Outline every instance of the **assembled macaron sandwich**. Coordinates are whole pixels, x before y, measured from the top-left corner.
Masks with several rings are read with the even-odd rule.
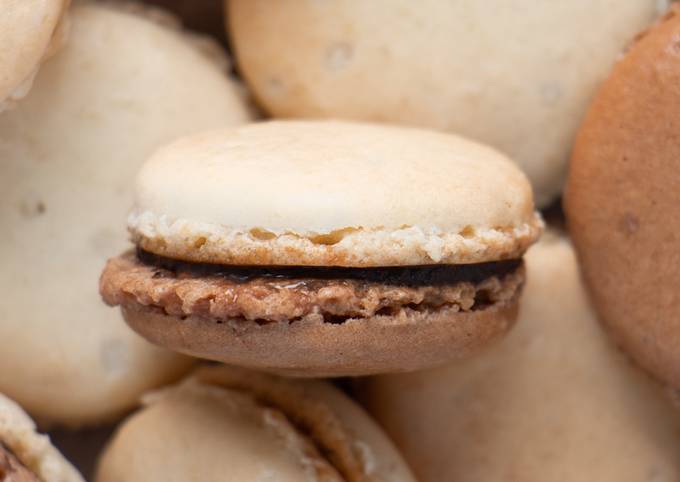
[[[638,36],[614,68],[594,98],[574,146],[565,198],[567,220],[585,282],[600,320],[619,345],[642,367],[674,391],[680,389],[680,203],[680,61],[680,5],[675,1],[668,12],[654,25]]]
[[[120,306],[129,325],[152,342],[187,354],[260,369],[307,376],[338,376],[420,369],[466,355],[506,332],[514,322],[524,276],[521,256],[540,234],[543,223],[534,210],[531,188],[526,178],[513,163],[495,150],[455,136],[416,129],[334,121],[277,121],[221,130],[183,138],[157,151],[139,171],[135,188],[136,202],[127,224],[137,249],[110,260],[101,276],[100,291],[107,304]]]

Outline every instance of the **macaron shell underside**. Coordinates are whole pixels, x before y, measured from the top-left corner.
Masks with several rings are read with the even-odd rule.
[[[351,319],[339,324],[320,322],[278,322],[262,325],[242,320],[235,320],[222,323],[197,317],[181,318],[164,314],[148,308],[121,308],[127,323],[137,332],[152,343],[190,355],[291,376],[313,377],[363,375],[379,373],[409,371],[430,367],[470,355],[505,335],[515,323],[519,293],[512,299],[477,311],[465,312],[444,309],[437,311],[413,314],[410,318],[403,319],[389,316],[376,316],[364,319]]]

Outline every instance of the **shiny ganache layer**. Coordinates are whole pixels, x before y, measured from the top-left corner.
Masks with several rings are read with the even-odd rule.
[[[516,270],[521,263],[521,260],[508,260],[475,264],[399,266],[366,268],[310,266],[242,266],[188,262],[160,256],[138,248],[136,254],[138,259],[145,264],[158,267],[176,274],[186,273],[196,276],[222,276],[237,282],[247,282],[256,278],[277,279],[297,279],[307,281],[352,280],[400,286],[420,286],[452,284],[463,281],[478,283],[492,276],[502,276]]]
[[[339,323],[348,319],[378,316],[395,316],[405,310],[419,311],[452,308],[462,312],[485,308],[496,303],[510,300],[521,287],[524,278],[521,259],[469,265],[440,265],[373,268],[311,267],[245,267],[193,263],[164,258],[141,250],[136,253],[129,252],[108,261],[100,280],[100,291],[107,304],[131,307],[144,306],[162,310],[166,314],[180,317],[197,316],[218,321],[246,320],[261,323],[305,320]]]

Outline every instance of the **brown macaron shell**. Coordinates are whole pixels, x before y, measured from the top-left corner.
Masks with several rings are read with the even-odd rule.
[[[595,98],[576,141],[565,198],[565,206],[569,227],[581,265],[581,269],[599,317],[623,349],[642,366],[664,382],[676,388],[680,387],[680,256],[680,175],[680,25],[680,7],[676,3],[661,21],[639,37],[615,67]]]
[[[382,315],[359,319],[351,319],[339,324],[319,322],[271,323],[262,325],[242,320],[222,322],[194,316],[183,318],[169,315],[150,307],[121,307],[124,318],[135,331],[151,342],[182,353],[281,374],[306,377],[362,375],[385,372],[411,371],[440,364],[446,360],[467,356],[503,336],[514,324],[517,315],[519,291],[513,299],[478,311],[464,312],[446,308],[430,313],[414,312],[408,316],[397,317]]]
[[[288,120],[263,122],[184,137],[157,150],[141,168],[136,179],[135,204],[127,222],[136,250],[109,260],[100,277],[100,295],[109,306],[120,306],[128,324],[152,343],[181,352],[245,367],[304,376],[348,376],[415,370],[463,357],[506,333],[513,323],[524,279],[521,256],[540,234],[543,223],[534,208],[530,183],[506,156],[488,147],[451,134],[387,125],[327,120],[305,121]]]

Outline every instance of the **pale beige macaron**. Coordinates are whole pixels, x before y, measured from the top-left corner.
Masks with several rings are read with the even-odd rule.
[[[631,365],[602,332],[590,307],[580,279],[574,252],[568,241],[547,233],[543,240],[530,250],[526,257],[528,280],[516,328],[499,346],[474,358],[440,369],[405,375],[372,378],[362,385],[361,394],[369,409],[392,436],[421,482],[447,482],[514,481],[529,482],[638,481],[675,482],[680,480],[680,418],[653,382]]]
[[[136,201],[127,224],[139,252],[127,253],[108,261],[99,288],[107,304],[121,305],[128,324],[152,342],[190,354],[245,366],[309,376],[360,374],[417,369],[463,356],[503,334],[512,325],[523,280],[522,254],[540,233],[542,222],[534,211],[530,184],[512,162],[494,150],[456,136],[408,128],[336,121],[274,121],[192,135],[159,149],[142,167],[136,181]]]
[[[38,433],[34,422],[16,403],[0,394],[0,482],[83,482],[83,478],[78,472],[51,443],[49,437]]]
[[[126,247],[126,234],[120,228],[133,197],[131,186],[135,171],[156,146],[181,135],[212,127],[247,122],[249,115],[239,89],[203,50],[197,50],[182,32],[161,26],[144,18],[93,4],[72,8],[70,39],[66,46],[43,66],[29,95],[15,109],[0,116],[0,221],[4,233],[0,240],[0,291],[3,301],[0,305],[0,391],[7,393],[41,421],[74,424],[95,422],[133,406],[142,391],[176,378],[188,368],[188,360],[152,346],[128,329],[119,314],[100,305],[96,285],[101,266],[110,252]]]
[[[423,1],[401,0],[347,0],[326,2],[315,0],[227,0],[228,26],[239,67],[263,107],[276,117],[337,117],[408,124],[455,132],[491,145],[508,154],[526,172],[534,188],[537,204],[542,208],[558,196],[565,179],[567,162],[573,138],[591,95],[627,43],[653,20],[668,2],[664,0],[571,0],[567,1],[503,0]]]
[[[385,434],[357,404],[328,383],[317,381],[293,381],[224,366],[203,368],[182,384],[145,397],[146,406],[123,423],[100,459],[96,481],[101,482],[193,482],[214,481],[265,482],[415,482],[412,473]]]
[[[0,113],[26,95],[30,88],[42,62],[56,51],[64,42],[67,32],[67,17],[66,13],[70,0],[0,0]]]

